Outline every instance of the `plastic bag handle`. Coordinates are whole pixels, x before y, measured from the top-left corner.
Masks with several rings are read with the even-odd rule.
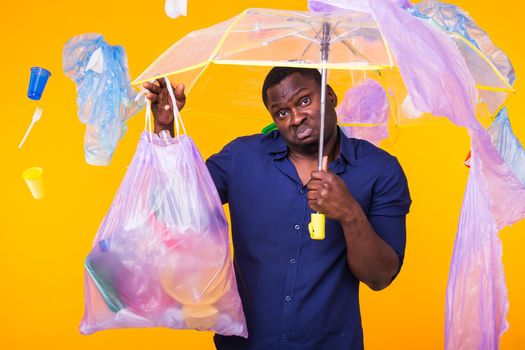
[[[153,134],[153,128],[151,118],[151,101],[146,97],[144,97],[144,98],[146,102],[145,124],[144,129],[145,131],[149,131],[149,136],[151,144],[153,141],[153,137],[152,132]]]
[[[165,82],[170,96],[173,107],[174,121],[175,121],[176,129],[176,135],[179,136],[180,134],[179,129],[179,125],[181,126],[184,133],[185,134],[187,134],[184,124],[176,103],[176,100],[171,83],[167,77],[164,77]]]
[[[185,134],[187,134],[182,118],[176,104],[176,99],[170,82],[168,78],[164,77],[167,86],[168,92],[172,102],[173,108],[173,115],[175,123],[175,128],[176,136],[180,136],[180,126]],[[150,143],[153,139],[153,128],[151,118],[151,102],[144,94],[144,98],[146,103],[145,123],[144,130],[149,132]]]

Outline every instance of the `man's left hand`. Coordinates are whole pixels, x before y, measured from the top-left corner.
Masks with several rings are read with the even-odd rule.
[[[324,214],[329,218],[341,221],[352,217],[352,210],[355,206],[356,202],[348,190],[346,185],[343,180],[330,170],[316,170],[311,173],[311,179],[307,185],[309,191],[307,195],[308,205],[314,210]]]

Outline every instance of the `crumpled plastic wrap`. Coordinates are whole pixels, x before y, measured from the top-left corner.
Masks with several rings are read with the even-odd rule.
[[[448,4],[433,0],[425,0],[411,6],[408,10],[410,13],[425,20],[429,23],[449,33],[458,34],[458,37],[466,39],[472,45],[482,52],[489,61],[493,65],[494,69],[488,69],[487,64],[475,64],[478,57],[473,51],[467,48],[465,42],[461,40],[456,40],[456,43],[466,58],[469,62],[468,66],[471,74],[478,85],[491,85],[495,79],[495,74],[499,74],[507,80],[510,85],[513,85],[516,79],[515,72],[510,60],[501,49],[494,45],[486,32],[474,22],[467,12],[452,4]],[[480,99],[485,105],[491,116],[495,115],[507,98],[507,93],[490,90],[480,89],[478,91]]]
[[[474,22],[467,12],[457,6],[433,0],[423,0],[409,7],[408,10],[411,14],[429,21],[449,32],[458,34],[466,39],[482,52],[496,66],[498,71],[508,80],[510,84],[513,84],[516,78],[512,64],[509,59],[502,50],[494,45],[486,32]]]
[[[104,166],[111,164],[112,156],[119,141],[126,131],[126,121],[144,106],[142,99],[135,101],[137,93],[131,88],[126,55],[122,46],[112,46],[105,42],[101,35],[94,33],[89,33],[74,37],[65,44],[63,52],[63,69],[65,74],[76,83],[77,94],[78,116],[81,122],[86,124],[84,143],[86,162],[91,165]]]
[[[376,81],[372,79],[367,79],[359,84],[352,87],[346,91],[343,99],[337,110],[338,120],[342,126],[342,130],[347,136],[366,140],[376,145],[382,140],[388,137],[388,120],[390,112],[390,108],[386,92],[382,86]],[[355,126],[344,126],[348,123],[362,124]]]
[[[505,163],[511,168],[515,176],[525,185],[525,151],[519,141],[514,134],[508,116],[507,108],[503,107],[487,130],[491,137],[492,143],[498,150]]]
[[[159,326],[177,329],[211,330],[221,334],[247,337],[246,323],[236,283],[229,247],[228,224],[214,183],[197,149],[189,137],[184,135],[165,140],[144,131],[136,153],[112,204],[98,231],[93,247],[85,262],[85,312],[80,328],[82,334],[89,334],[103,329],[135,327],[155,327]]]

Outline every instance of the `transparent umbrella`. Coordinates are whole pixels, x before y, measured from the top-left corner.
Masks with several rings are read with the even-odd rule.
[[[265,67],[282,66],[319,68],[322,73],[322,102],[324,106],[328,68],[341,86],[350,87],[354,77],[347,72],[368,72],[367,78],[373,78],[385,89],[393,124],[400,125],[422,121],[426,118],[417,118],[423,113],[414,113],[413,103],[397,64],[404,57],[395,57],[391,51],[389,41],[377,19],[360,6],[356,5],[348,10],[341,10],[326,12],[309,12],[263,9],[249,9],[226,21],[188,34],[178,41],[156,59],[132,84],[139,85],[143,82],[167,76],[174,83],[185,82],[189,95],[199,79],[214,65],[261,66]],[[481,97],[477,101],[477,115],[493,118],[509,92],[514,91],[504,70],[510,63],[496,61],[486,54],[468,38],[445,28],[433,25],[440,30],[446,31],[447,35],[459,48]],[[384,124],[383,120],[353,120],[349,117],[346,124]],[[417,13],[421,17],[428,16],[428,9],[421,7]],[[319,163],[321,167],[323,143],[319,142]],[[347,74],[335,75],[333,71],[341,71]],[[245,78],[260,84],[261,80]],[[434,13],[433,18],[436,24],[438,16]],[[323,120],[324,108],[320,108]],[[324,130],[321,122],[321,136]]]

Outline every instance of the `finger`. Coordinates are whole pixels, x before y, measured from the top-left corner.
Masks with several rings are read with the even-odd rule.
[[[318,180],[310,180],[307,184],[306,186],[310,191],[315,190],[317,190],[324,187],[324,183],[322,181]]]
[[[155,85],[149,82],[145,82],[143,85],[144,88],[151,92],[156,93],[154,94],[159,94],[161,90],[160,89],[157,85]]]
[[[328,171],[328,157],[326,154],[324,157],[323,155],[322,162],[322,170],[327,171]]]
[[[179,84],[175,87],[174,92],[176,99],[182,102],[184,102],[186,98],[185,93],[184,94],[185,87],[183,83]]]
[[[311,173],[311,179],[316,180],[325,180],[329,177],[329,173],[325,171],[315,170]]]
[[[159,78],[155,81],[157,82],[158,82],[158,83],[161,88],[166,88],[166,83],[164,79],[165,78]]]
[[[308,206],[313,210],[319,212],[323,211],[322,210],[321,203],[320,205],[320,200],[309,200],[308,202]]]
[[[309,191],[307,194],[307,200],[309,201],[313,201],[318,199],[318,191],[314,190],[313,191]]]
[[[167,105],[171,105],[171,99],[169,95],[168,90],[165,88],[161,88],[161,90],[159,94],[159,103],[163,106]]]
[[[147,93],[146,94],[146,98],[147,98],[153,103],[157,103],[159,98],[158,95],[150,92],[149,92]]]

